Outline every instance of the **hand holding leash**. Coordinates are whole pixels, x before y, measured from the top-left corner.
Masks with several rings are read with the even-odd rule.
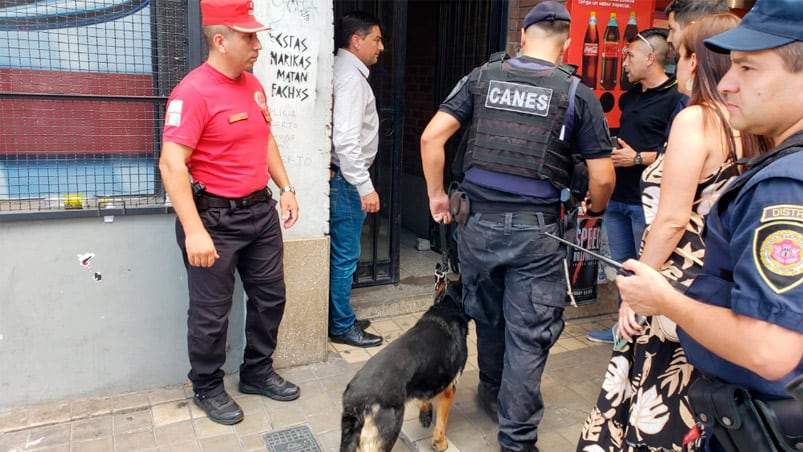
[[[434,221],[438,223],[450,223],[452,220],[449,210],[449,199],[445,192],[442,192],[435,195],[430,195],[430,201],[429,203],[431,215]]]
[[[436,293],[444,290],[447,282],[446,276],[449,271],[449,250],[450,244],[448,240],[448,227],[444,221],[439,221],[439,232],[441,252],[441,262],[437,263],[435,269],[435,278],[436,276],[435,289]]]

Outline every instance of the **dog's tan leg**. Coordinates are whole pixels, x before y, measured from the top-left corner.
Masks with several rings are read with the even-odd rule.
[[[456,385],[452,384],[436,397],[437,401],[436,414],[436,423],[433,432],[433,437],[432,446],[435,451],[442,452],[448,448],[448,442],[445,435],[446,426],[450,409],[456,393]]]

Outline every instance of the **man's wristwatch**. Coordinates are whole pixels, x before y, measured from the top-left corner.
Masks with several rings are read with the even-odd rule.
[[[295,194],[296,192],[295,187],[292,185],[287,185],[289,186],[282,187],[280,191],[281,195],[282,194],[289,192]]]
[[[634,163],[634,165],[642,165],[643,160],[640,152],[636,152],[636,154],[633,161]]]

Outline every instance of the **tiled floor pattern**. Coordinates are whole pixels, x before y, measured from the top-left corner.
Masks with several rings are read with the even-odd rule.
[[[0,452],[35,451],[81,452],[164,451],[176,452],[191,451],[266,451],[263,435],[267,432],[302,424],[309,426],[324,451],[337,451],[339,443],[339,428],[342,391],[354,373],[365,361],[383,348],[363,349],[331,344],[328,361],[280,370],[281,375],[302,386],[302,396],[294,402],[277,402],[260,396],[240,394],[237,390],[237,375],[227,375],[225,382],[230,393],[244,409],[246,416],[243,422],[234,426],[223,426],[212,422],[191,402],[192,391],[188,384],[97,398],[71,400],[0,410]],[[550,356],[543,380],[543,391],[547,409],[539,430],[538,446],[542,452],[572,452],[586,414],[596,399],[610,353],[610,346],[595,344],[585,338],[587,331],[609,327],[615,319],[611,314],[597,317],[568,321],[565,330]],[[447,431],[451,451],[484,452],[496,450],[496,425],[481,412],[473,400],[478,379],[475,335],[472,328],[469,335],[469,356],[449,419]],[[418,423],[415,407],[407,409],[401,438],[393,451],[430,450],[430,429],[423,429]],[[391,341],[414,324],[420,314],[375,319],[369,330]]]

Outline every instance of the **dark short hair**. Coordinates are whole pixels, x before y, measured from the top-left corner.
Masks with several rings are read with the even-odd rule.
[[[568,36],[570,29],[570,22],[563,20],[545,20],[530,25],[536,27],[551,35],[564,35]]]
[[[369,34],[374,26],[378,26],[381,30],[381,25],[379,21],[376,17],[362,11],[353,11],[341,17],[338,21],[335,28],[336,44],[336,48],[344,48],[348,47],[352,36],[355,34],[363,38]]]
[[[668,38],[668,31],[663,28],[649,28],[639,32],[643,37],[648,39],[652,36],[659,36],[665,40]],[[633,42],[639,39],[635,35],[629,39],[629,42]]]
[[[234,30],[224,25],[202,25],[202,33],[207,43],[210,47],[214,44],[213,39],[216,34],[221,34],[226,37],[229,37],[234,31]]]
[[[729,12],[727,0],[674,0],[664,9],[667,15],[671,12],[675,12],[675,20],[685,27],[689,22],[694,21],[706,16],[721,13],[725,13]]]

